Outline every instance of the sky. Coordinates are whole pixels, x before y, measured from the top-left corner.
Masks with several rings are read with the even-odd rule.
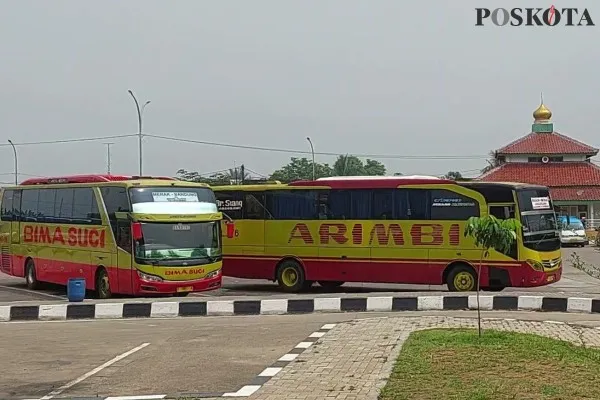
[[[516,27],[476,26],[475,7],[550,7],[539,1],[464,0],[423,2],[395,0],[268,0],[234,1],[183,0],[73,1],[0,0],[0,183],[13,181],[14,157],[7,140],[19,143],[132,135],[138,132],[136,108],[128,90],[132,90],[140,102],[151,101],[143,113],[143,133],[179,139],[292,150],[292,153],[239,149],[144,136],[144,175],[174,175],[179,168],[206,173],[241,165],[264,176],[296,157],[310,157],[309,135],[317,152],[363,155],[385,155],[392,158],[379,158],[391,173],[441,175],[452,169],[472,177],[485,166],[487,153],[531,132],[532,112],[539,104],[542,90],[545,104],[553,111],[554,129],[598,148],[597,115],[600,104],[599,53],[595,50],[600,32],[600,3],[589,0],[569,1],[569,7],[587,8],[598,27]],[[111,142],[111,172],[122,174],[138,174],[138,145],[136,136],[80,142],[17,146],[20,181],[30,176],[51,176],[107,172],[107,142]],[[335,156],[316,154],[316,161],[333,163]]]

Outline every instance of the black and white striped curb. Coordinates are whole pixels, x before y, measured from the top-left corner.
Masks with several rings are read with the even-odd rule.
[[[402,311],[453,310],[472,310],[477,308],[476,295],[435,295],[433,296],[403,297],[387,296],[379,297],[323,298],[231,300],[175,301],[75,304],[27,305],[10,305],[0,306],[0,321],[55,320],[139,318],[156,318],[208,316],[255,315],[268,315],[297,314],[321,312],[363,312],[368,311],[379,312]],[[482,310],[495,310],[510,311],[514,310],[591,313],[600,313],[600,299],[569,297],[554,297],[527,295],[518,296],[480,295],[480,306]]]
[[[221,397],[249,397],[261,388],[268,381],[282,371],[285,366],[295,361],[297,357],[313,345],[328,332],[336,326],[336,324],[325,324],[318,330],[310,334],[306,339],[299,343],[287,353],[282,356],[270,366],[266,368],[252,380],[249,384],[245,385],[235,392],[207,393],[181,393],[169,395],[165,394],[157,395],[145,395],[98,397],[78,397],[77,400],[154,400],[163,399],[186,400]],[[55,398],[55,400],[68,400],[65,398]]]

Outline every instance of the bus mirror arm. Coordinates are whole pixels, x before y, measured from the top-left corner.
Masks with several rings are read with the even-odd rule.
[[[223,217],[225,218],[226,230],[226,235],[228,239],[234,238],[235,234],[235,224],[233,220],[230,216],[223,212],[222,213]]]

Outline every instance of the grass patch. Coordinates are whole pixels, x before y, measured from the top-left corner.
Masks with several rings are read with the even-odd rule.
[[[564,342],[534,335],[486,330],[480,340],[476,331],[463,329],[434,329],[412,333],[405,343],[390,378],[380,396],[381,400],[501,400],[509,399],[522,400],[559,400],[600,399],[600,350],[583,348]]]

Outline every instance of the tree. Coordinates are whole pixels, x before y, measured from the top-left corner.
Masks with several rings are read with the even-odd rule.
[[[449,171],[442,177],[445,179],[456,180],[454,181],[462,180],[463,178],[462,174],[458,171]]]
[[[313,166],[312,161],[306,158],[300,158],[292,157],[290,163],[273,172],[269,179],[276,180],[286,183],[298,180],[308,180],[312,179],[313,173]],[[315,163],[315,179],[332,176],[332,168],[327,164]]]
[[[481,320],[479,300],[480,286],[480,279],[483,259],[488,257],[492,248],[501,253],[508,253],[511,247],[516,240],[517,236],[517,231],[521,226],[520,222],[515,219],[507,219],[501,220],[492,215],[488,215],[483,217],[473,217],[469,218],[464,234],[465,237],[470,237],[474,239],[476,246],[481,248],[481,254],[477,274],[477,300],[478,326],[479,336],[481,336]]]
[[[367,159],[365,164],[358,157],[351,155],[339,155],[333,166],[333,176],[381,176],[386,174],[386,169],[384,165],[378,161],[370,159]]]
[[[480,170],[482,174],[487,172],[494,168],[495,168],[501,165],[501,163],[497,156],[496,152],[492,150],[488,154],[490,158],[485,161],[489,164]]]

